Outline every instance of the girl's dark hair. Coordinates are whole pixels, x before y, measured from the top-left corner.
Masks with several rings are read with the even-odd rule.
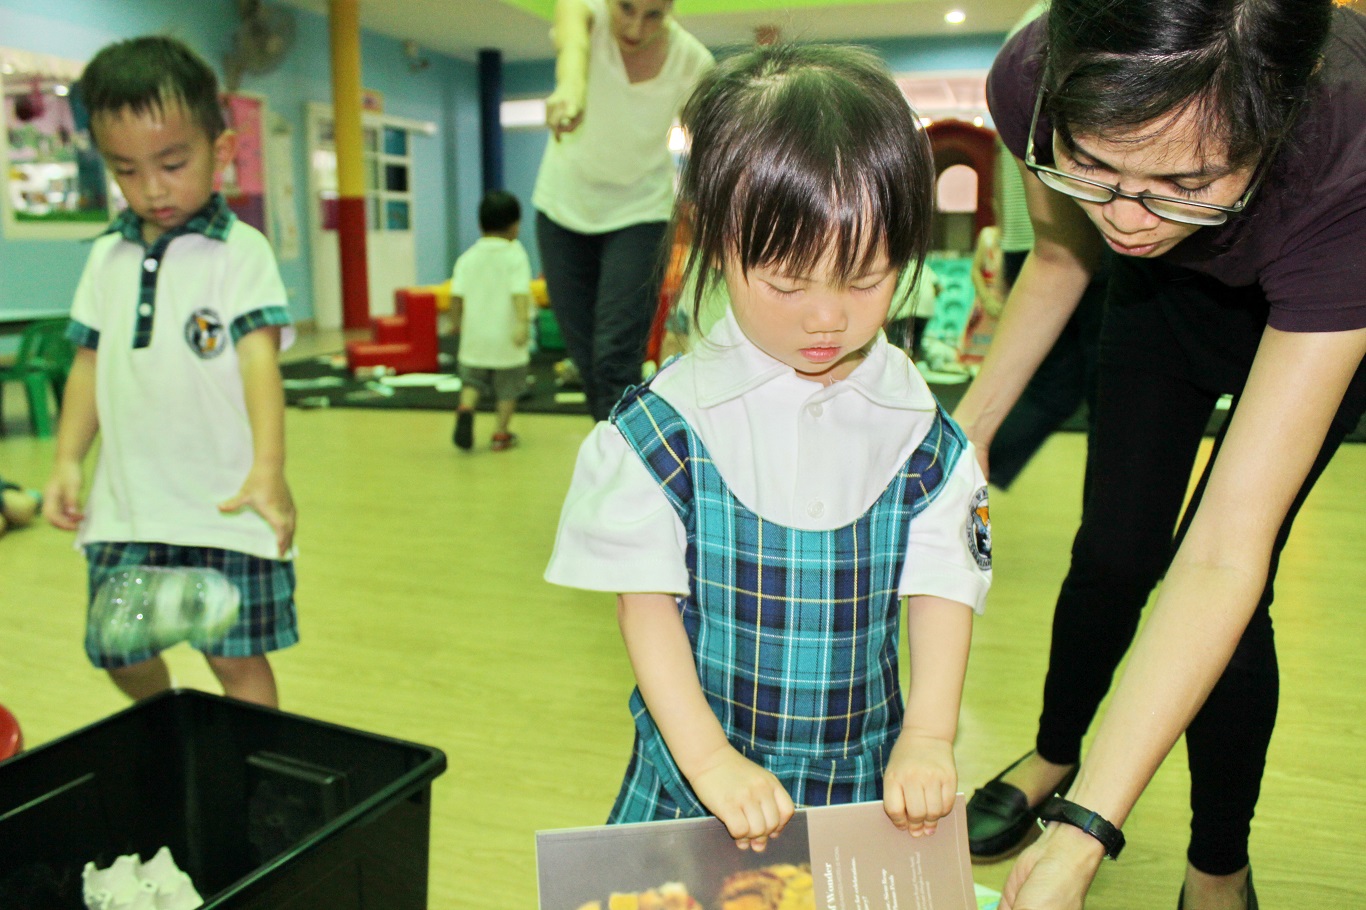
[[[179,103],[203,129],[212,142],[227,128],[220,104],[216,74],[205,61],[181,42],[164,36],[145,36],[111,44],[101,49],[85,68],[78,83],[80,98],[92,116],[98,113],[116,114],[125,110],[138,114],[162,115],[168,103]]]
[[[478,211],[478,219],[481,230],[485,232],[505,231],[521,219],[521,208],[517,197],[507,191],[494,189],[487,192],[481,200]]]
[[[1310,90],[1332,19],[1332,0],[1053,0],[1047,15],[1044,82],[1048,115],[1067,143],[1073,134],[1104,134],[1116,129],[1131,129],[1180,112],[1193,105],[1203,117],[1202,142],[1226,148],[1229,162],[1234,167],[1250,164],[1284,140]]]
[[[805,274],[829,255],[835,279],[845,281],[861,275],[882,252],[893,268],[920,267],[929,243],[934,170],[929,145],[915,115],[883,63],[875,54],[851,47],[779,44],[752,49],[723,60],[703,79],[683,109],[682,124],[691,136],[691,149],[682,174],[675,217],[690,226],[693,242],[683,274],[695,280],[694,314],[723,262],[734,256],[745,273],[757,266],[777,265]]]

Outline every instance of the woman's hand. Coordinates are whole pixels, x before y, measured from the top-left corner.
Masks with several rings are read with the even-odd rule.
[[[546,101],[546,124],[557,142],[563,134],[572,132],[582,124],[584,116],[585,91],[579,87],[560,85]]]
[[[1085,896],[1105,853],[1099,842],[1086,833],[1068,825],[1054,824],[1047,829],[1037,842],[1022,854],[1008,876],[998,910],[1083,910]]]

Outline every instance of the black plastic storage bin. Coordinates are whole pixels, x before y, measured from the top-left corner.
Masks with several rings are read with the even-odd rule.
[[[88,860],[104,869],[119,855],[138,853],[147,861],[160,846],[168,846],[209,907],[249,910],[425,910],[427,896],[431,782],[447,767],[442,751],[196,691],[178,690],[159,695],[64,737],[0,763],[0,908],[30,910],[83,909],[80,872]]]

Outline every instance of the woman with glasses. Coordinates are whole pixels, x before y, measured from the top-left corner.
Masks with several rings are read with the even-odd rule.
[[[1089,447],[1088,491],[1070,569],[1059,596],[1036,748],[976,793],[968,807],[971,848],[980,860],[1008,856],[1027,842],[1038,818],[1053,823],[1011,873],[1001,910],[1079,909],[1102,857],[1119,853],[1123,820],[1176,739],[1185,731],[1191,770],[1192,833],[1178,906],[1195,910],[1256,907],[1246,844],[1276,711],[1278,683],[1269,607],[1277,562],[1296,510],[1366,405],[1366,17],[1321,0],[1056,0],[1048,14],[1010,39],[995,62],[987,90],[997,130],[1023,167],[1036,237],[983,368],[955,414],[981,453],[1074,308],[1104,249],[1114,253],[1101,347],[1095,426]],[[1202,434],[1219,398],[1227,392],[1236,400],[1179,530],[1176,525]],[[1165,572],[1165,580],[1083,764],[1079,746],[1136,631],[1147,596]]]

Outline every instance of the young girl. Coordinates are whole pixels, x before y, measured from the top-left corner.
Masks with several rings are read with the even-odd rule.
[[[665,366],[647,386],[631,389],[582,446],[546,578],[554,583],[618,593],[618,618],[638,685],[630,700],[637,730],[633,755],[609,822],[630,822],[715,814],[742,848],[761,849],[784,828],[795,807],[882,799],[892,822],[914,835],[928,834],[953,805],[957,780],[952,750],[971,629],[991,579],[985,481],[959,429],[942,413],[911,362],[881,333],[902,269],[918,270],[928,242],[932,173],[929,148],[907,103],[876,56],[850,48],[778,46],[731,57],[705,78],[683,112],[692,143],[677,206],[691,218],[695,243],[687,264],[699,302],[716,281],[723,284],[731,306],[696,349]],[[904,710],[898,676],[899,602],[906,595],[911,687]]]

